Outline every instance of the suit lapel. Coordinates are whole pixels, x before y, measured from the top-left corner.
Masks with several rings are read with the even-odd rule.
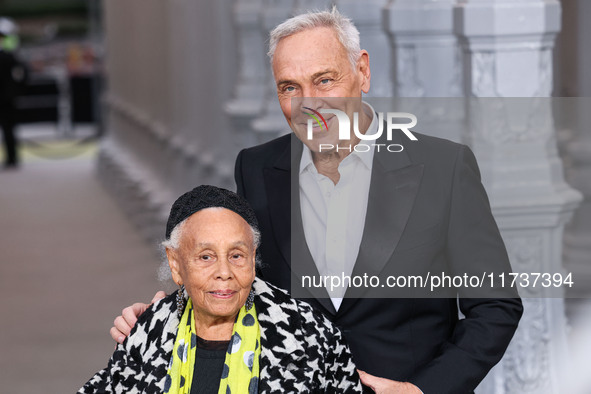
[[[424,165],[412,163],[406,151],[398,153],[392,153],[385,150],[375,152],[372,170],[367,210],[363,234],[359,253],[351,276],[378,275],[389,261],[402,235],[418,192],[423,173]],[[349,287],[337,314],[345,313],[369,289]]]
[[[266,196],[269,209],[269,214],[272,227],[278,247],[283,257],[288,269],[291,256],[290,229],[290,208],[291,204],[289,191],[290,185],[291,154],[290,149],[290,143],[286,148],[272,165],[264,168],[263,172]]]

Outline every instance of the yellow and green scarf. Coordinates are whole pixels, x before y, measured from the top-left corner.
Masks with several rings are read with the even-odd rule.
[[[225,394],[228,390],[233,393],[248,392],[257,392],[259,373],[259,360],[261,351],[260,340],[260,329],[254,304],[248,312],[244,306],[240,309],[226,355],[218,393]],[[197,339],[193,314],[193,307],[191,298],[189,298],[179,325],[165,383],[165,393],[172,394],[189,394],[191,389],[195,359]]]

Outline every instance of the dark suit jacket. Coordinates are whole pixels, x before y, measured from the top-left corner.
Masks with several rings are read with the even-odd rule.
[[[428,271],[462,275],[486,267],[495,272],[511,271],[507,253],[492,214],[475,159],[469,148],[449,141],[417,134],[419,141],[396,140],[405,147],[402,153],[375,152],[364,233],[353,274],[379,275],[424,274]],[[518,298],[477,299],[473,298],[358,298],[367,295],[349,292],[337,313],[328,298],[317,295],[307,300],[344,331],[358,368],[376,376],[415,383],[424,393],[470,393],[501,358],[513,335],[522,313],[522,304]],[[300,271],[317,272],[304,239],[300,213],[298,176],[302,145],[293,135],[288,135],[243,151],[238,155],[235,175],[238,193],[248,200],[257,214],[262,234],[261,250],[264,265],[260,273],[265,280],[290,291],[292,275]],[[458,318],[458,304],[466,319]]]
[[[14,101],[17,96],[22,93],[27,77],[27,70],[23,63],[20,62],[14,54],[0,49],[0,108],[4,110],[12,110],[14,106]]]

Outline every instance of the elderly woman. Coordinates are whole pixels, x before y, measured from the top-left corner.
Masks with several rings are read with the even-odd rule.
[[[283,291],[255,277],[255,258],[259,240],[258,226],[254,212],[244,200],[233,192],[211,186],[200,186],[181,196],[173,205],[167,222],[165,248],[173,279],[182,288],[173,294],[157,302],[142,314],[127,340],[118,346],[106,368],[99,372],[86,383],[79,393],[214,393],[329,392],[334,393],[363,392],[349,350],[338,329],[304,302],[293,300]]]

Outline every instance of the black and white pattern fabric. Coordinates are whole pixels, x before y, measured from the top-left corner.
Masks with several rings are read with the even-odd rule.
[[[362,387],[349,350],[340,332],[331,322],[305,302],[291,299],[287,293],[259,279],[255,279],[253,286],[256,292],[255,303],[261,330],[261,348],[259,393],[362,393]],[[118,346],[105,369],[98,371],[77,393],[163,393],[165,381],[179,321],[176,311],[175,293],[157,302],[141,315],[126,341]]]

